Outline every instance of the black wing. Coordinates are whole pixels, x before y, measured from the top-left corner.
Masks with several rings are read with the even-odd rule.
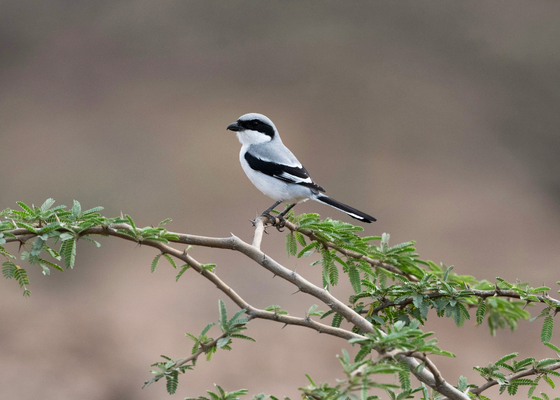
[[[265,161],[253,156],[249,152],[245,152],[244,158],[252,169],[260,172],[288,183],[291,183],[305,186],[318,191],[325,192],[323,188],[312,181],[307,171],[304,167],[294,167],[276,163],[269,161]]]

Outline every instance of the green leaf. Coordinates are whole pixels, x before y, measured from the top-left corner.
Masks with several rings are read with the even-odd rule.
[[[508,282],[501,278],[497,277],[496,279],[498,282],[503,284],[503,286],[505,286],[509,289],[510,289],[514,286],[512,284]]]
[[[43,248],[44,240],[40,237],[36,237],[33,242],[33,245],[30,253],[32,254],[30,255],[34,255],[38,256],[41,252]]]
[[[205,327],[201,333],[201,336],[207,335],[206,334],[209,330],[209,329],[215,325],[215,323],[211,323],[209,324]]]
[[[301,258],[304,255],[308,256],[309,255],[317,249],[320,245],[318,242],[314,241],[315,242],[311,242],[310,244],[306,246],[297,254],[297,258]]]
[[[74,235],[67,232],[65,232],[60,234],[59,239],[64,242],[65,241],[69,240],[74,238]]]
[[[16,271],[18,267],[11,261],[7,261],[2,264],[3,268],[2,269],[3,276],[7,279],[15,278],[14,277],[15,271]]]
[[[190,267],[188,264],[184,264],[179,272],[176,277],[176,282],[177,282],[187,269],[191,268]]]
[[[533,383],[533,385],[528,391],[528,396],[530,399],[532,395],[536,388],[538,383],[541,378],[541,376],[538,376]]]
[[[165,219],[158,224],[158,227],[162,227],[168,223],[172,221],[172,219],[171,218],[167,218]]]
[[[290,231],[286,236],[286,251],[289,257],[290,256],[295,256],[297,253],[297,244],[294,233]]]
[[[476,317],[477,323],[478,325],[482,324],[486,311],[486,305],[485,300],[481,298],[479,301],[478,307],[476,313]]]
[[[72,269],[75,264],[76,250],[76,239],[70,239],[63,242],[61,246],[60,252],[64,259],[65,266]]]
[[[460,376],[458,384],[458,387],[459,391],[464,392],[466,391],[469,386],[468,385],[467,378],[464,376]]]
[[[470,320],[470,315],[466,307],[461,303],[457,303],[457,305],[462,315],[465,319]]]
[[[362,291],[361,284],[360,275],[354,263],[353,262],[349,262],[347,263],[348,267],[348,274],[351,285],[356,295]]]
[[[508,394],[511,395],[516,395],[518,389],[518,385],[514,384],[515,383],[510,383],[507,387]]]
[[[514,352],[500,358],[495,364],[496,365],[501,365],[505,363],[505,362],[518,356],[519,353],[515,352]]]
[[[30,283],[29,282],[28,276],[25,269],[21,268],[17,268],[14,273],[13,277],[17,280],[20,286],[20,288],[23,288]]]
[[[320,316],[324,314],[324,312],[322,311],[315,311],[318,307],[318,305],[314,304],[308,310],[306,314],[308,316]]]
[[[343,319],[343,317],[341,314],[337,313],[334,314],[333,320],[331,325],[334,327],[340,327]]]
[[[17,204],[29,215],[30,215],[34,214],[33,210],[28,206],[24,203],[19,201],[16,201]]]
[[[6,258],[10,258],[15,259],[16,257],[11,254],[4,249],[4,247],[0,246],[0,254],[6,257]]]
[[[43,275],[50,275],[50,270],[46,264],[42,262],[40,262],[39,265],[41,266]]]
[[[200,266],[203,270],[211,272],[213,272],[213,271],[216,266],[216,264],[200,264]]]
[[[555,351],[555,352],[560,353],[560,348],[548,342],[545,342],[544,345],[550,348]]]
[[[241,309],[228,321],[228,325],[231,326],[237,325],[233,322],[239,321],[244,319],[239,319],[239,317],[245,313],[246,313],[246,311],[245,309]]]
[[[163,255],[173,267],[175,269],[177,268],[176,264],[172,257],[168,254],[163,254]]]
[[[330,265],[329,263],[329,280],[332,286],[333,285],[334,286],[338,284],[339,274],[338,270],[334,262],[333,261]]]
[[[225,338],[220,338],[217,342],[217,347],[220,348],[224,347],[224,346],[228,345],[231,339],[228,337],[223,337]]]
[[[31,225],[20,221],[18,224],[20,228],[24,228],[31,232],[36,233],[38,233],[36,229]]]
[[[405,390],[409,390],[411,389],[411,385],[410,374],[408,366],[405,361],[401,361],[399,364],[401,371],[398,372],[399,381],[401,385],[401,389]]]
[[[58,265],[49,261],[39,258],[39,264],[45,264],[54,268],[61,272],[65,271]]]
[[[95,213],[104,209],[104,207],[99,206],[87,210],[83,212],[82,211],[82,216],[87,216],[87,215]]]
[[[323,262],[322,265],[322,281],[323,289],[327,290],[328,292],[330,284],[329,279],[329,272],[327,264]]]
[[[368,346],[361,346],[360,350],[358,352],[355,357],[354,362],[358,362],[363,360],[367,355],[371,353],[372,349]]]
[[[55,202],[55,200],[51,198],[48,198],[42,205],[40,208],[42,213],[50,209]]]
[[[138,233],[138,231],[134,222],[132,218],[127,214],[126,213],[125,217],[131,227],[133,232],[136,234]]]
[[[533,288],[532,287],[529,291],[528,289],[528,293],[532,294],[539,293],[543,293],[552,289],[550,287],[542,286],[541,287]]]
[[[455,267],[453,266],[449,266],[446,270],[443,277],[443,281],[446,282],[449,274],[452,270]]]
[[[227,313],[225,305],[225,304],[220,298],[219,303],[219,312],[220,324],[225,327],[226,325],[227,327]]]
[[[166,388],[169,394],[175,394],[176,391],[178,386],[178,371],[174,371],[169,374],[165,376],[166,380]]]
[[[76,216],[74,217],[79,217],[81,213],[81,207],[80,203],[76,200],[73,201],[73,206],[71,210],[72,215]]]
[[[304,235],[297,231],[294,232],[296,240],[300,243],[300,245],[304,247],[307,246],[306,241]]]
[[[545,317],[544,320],[542,329],[541,334],[541,339],[542,343],[547,343],[551,341],[553,330],[553,317],[549,315],[549,316]]]
[[[543,367],[557,363],[560,360],[553,358],[548,358],[538,361],[537,366],[537,368],[543,368]]]
[[[154,273],[157,268],[159,260],[159,258],[164,254],[160,253],[155,256],[151,264],[151,273]]]
[[[322,264],[323,262],[323,273],[326,273],[328,275],[323,277],[324,283],[327,283],[327,286],[330,285],[334,286],[338,284],[338,279],[339,277],[338,270],[334,262],[333,257],[330,251],[326,249],[322,249],[321,252],[323,259]]]
[[[46,245],[45,244],[44,249],[44,250],[52,257],[57,260],[61,260],[61,257],[59,253],[53,249]]]
[[[230,337],[235,338],[247,340],[255,342],[257,341],[253,338],[249,337],[245,335],[239,334],[231,334]]]

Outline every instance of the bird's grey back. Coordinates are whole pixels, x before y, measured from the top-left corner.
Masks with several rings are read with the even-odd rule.
[[[263,143],[252,144],[248,147],[248,151],[254,156],[264,161],[269,161],[280,164],[296,167],[301,167],[300,163],[294,155],[282,142],[279,137],[275,137],[272,141]]]

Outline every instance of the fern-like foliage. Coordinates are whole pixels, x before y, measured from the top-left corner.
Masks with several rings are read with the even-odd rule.
[[[407,366],[394,360],[386,359],[379,363],[375,363],[370,360],[361,360],[353,363],[346,350],[342,350],[342,356],[337,356],[340,362],[344,372],[346,379],[338,380],[337,385],[333,386],[327,383],[316,384],[310,376],[306,375],[309,382],[309,386],[298,389],[302,392],[302,398],[305,400],[332,399],[347,399],[374,400],[381,399],[376,395],[370,395],[369,392],[371,388],[378,388],[386,391],[390,399],[400,400],[401,399],[413,398],[413,394],[419,392],[424,392],[426,388],[423,384],[415,388],[411,388],[410,383],[410,372]],[[381,383],[374,379],[376,374],[397,374],[402,383],[398,385],[390,383]]]
[[[544,318],[543,328],[542,326],[541,335],[541,341],[544,343],[549,343],[552,337],[554,320],[553,320],[552,316],[549,315]]]
[[[18,201],[19,210],[13,210],[9,208],[0,211],[0,217],[5,218],[0,223],[0,254],[9,260],[18,258],[7,251],[3,245],[16,237],[11,231],[18,229],[24,229],[28,231],[27,242],[23,244],[24,250],[19,257],[33,265],[39,265],[44,275],[49,275],[52,267],[60,272],[64,270],[60,263],[66,268],[73,268],[76,263],[78,240],[84,240],[90,242],[99,247],[99,243],[84,233],[87,229],[97,226],[108,227],[115,224],[126,223],[131,226],[132,230],[121,230],[120,233],[130,236],[139,242],[146,241],[157,241],[167,243],[171,240],[177,240],[177,235],[169,233],[163,226],[171,219],[166,219],[155,227],[138,228],[130,216],[111,218],[103,217],[99,213],[104,207],[94,207],[83,211],[80,203],[74,199],[73,206],[69,209],[63,205],[53,207],[55,200],[47,199],[41,206],[29,205]],[[13,268],[10,264],[9,268],[13,270],[13,274],[6,279],[15,278],[24,290],[24,295],[29,296],[30,292],[27,288],[29,282],[26,270],[17,266]],[[161,256],[165,257],[174,268],[177,268],[174,261],[168,254],[158,255],[152,264],[152,272],[157,266],[157,262]]]
[[[390,235],[362,237],[358,235],[362,228],[328,218],[322,222],[317,214],[305,214],[297,216],[290,215],[290,219],[298,228],[286,235],[286,249],[289,255],[295,255],[299,258],[317,254],[321,257],[310,265],[322,265],[322,286],[328,290],[340,282],[342,272],[347,276],[354,293],[349,299],[349,304],[356,310],[367,310],[366,318],[375,324],[392,324],[400,320],[407,323],[415,319],[422,323],[426,321],[430,309],[434,309],[439,317],[450,317],[459,327],[471,318],[469,309],[476,305],[476,323],[480,325],[486,319],[491,334],[495,336],[499,329],[516,329],[519,320],[527,319],[531,316],[525,308],[527,303],[544,301],[538,295],[551,289],[545,286],[533,288],[522,282],[511,283],[499,277],[494,284],[485,280],[479,281],[469,275],[460,275],[454,272],[454,267],[421,260],[416,252],[413,240],[392,246],[389,243]],[[494,295],[496,289],[514,292],[519,296],[519,301]],[[346,249],[358,254],[360,258],[343,254]],[[547,313],[551,313],[559,305],[550,303]],[[379,265],[390,265],[402,273],[383,268]],[[331,325],[338,326],[342,321],[336,317]],[[480,297],[480,291],[491,292],[486,296]],[[304,234],[312,238],[309,243],[303,238]],[[323,317],[332,314],[326,312]],[[550,332],[543,330],[543,334]]]
[[[177,391],[179,375],[194,368],[199,355],[206,354],[206,360],[210,361],[218,349],[231,350],[231,344],[233,339],[240,339],[254,341],[254,339],[241,333],[245,330],[249,319],[241,317],[247,311],[243,309],[237,312],[230,318],[228,318],[225,303],[219,299],[219,318],[218,325],[222,333],[216,340],[208,335],[211,328],[217,324],[214,323],[208,324],[197,337],[189,332],[184,335],[193,340],[194,344],[191,351],[192,356],[188,359],[184,358],[174,360],[166,356],[160,356],[168,361],[154,363],[152,366],[156,366],[159,369],[150,371],[155,375],[151,380],[144,383],[146,387],[163,378],[166,378],[166,387],[169,394],[173,394]],[[214,398],[211,393],[211,398]]]
[[[440,349],[431,332],[423,332],[419,327],[426,322],[431,310],[439,317],[448,317],[459,327],[471,318],[470,312],[474,308],[478,326],[486,320],[492,335],[502,328],[516,329],[518,321],[531,318],[526,306],[539,302],[545,306],[539,315],[531,319],[543,318],[541,340],[552,352],[560,353],[560,348],[551,343],[553,332],[553,320],[560,303],[547,295],[551,288],[545,286],[531,287],[526,283],[498,278],[493,282],[457,274],[456,268],[419,259],[413,240],[390,246],[390,235],[385,233],[380,236],[360,236],[361,228],[348,223],[329,219],[321,220],[317,214],[290,215],[287,219],[296,224],[296,229],[287,233],[285,245],[288,256],[317,258],[310,264],[320,266],[322,273],[322,286],[330,291],[347,277],[352,292],[346,304],[371,322],[374,332],[363,332],[356,326],[347,328],[364,337],[349,341],[360,348],[352,361],[344,349],[339,359],[347,379],[338,381],[337,385],[317,384],[309,377],[310,385],[301,389],[303,399],[314,400],[339,399],[374,400],[379,397],[368,394],[371,388],[382,388],[392,400],[411,398],[418,392],[426,399],[431,398],[425,385],[412,388],[408,366],[397,358],[389,357],[373,362],[371,352],[454,356],[450,352]],[[108,218],[100,215],[101,207],[94,207],[83,211],[80,202],[74,201],[72,207],[54,206],[54,200],[48,199],[39,207],[18,202],[19,210],[5,209],[0,214],[0,254],[6,260],[2,264],[2,273],[5,279],[14,279],[29,297],[27,270],[18,265],[18,258],[38,267],[45,276],[53,269],[61,272],[77,265],[78,242],[83,239],[99,247],[99,243],[88,236],[88,232],[102,233],[109,229],[118,236],[141,243],[179,241],[178,235],[170,233],[164,227],[171,219],[167,219],[154,226],[140,228],[130,216]],[[185,333],[194,342],[191,357],[174,360],[166,356],[154,364],[153,377],[146,385],[165,378],[167,391],[172,394],[177,391],[180,375],[195,367],[198,357],[204,355],[209,361],[218,349],[231,350],[234,339],[255,340],[244,334],[249,320],[242,309],[229,318],[224,302],[219,300],[218,322],[209,324],[197,335]],[[547,395],[533,396],[539,384],[544,383],[554,388],[559,366],[556,358],[535,359],[531,358],[517,359],[518,353],[511,353],[484,367],[474,367],[484,379],[498,385],[501,393],[517,394],[520,386],[529,386],[529,397],[549,400]],[[332,318],[331,325],[338,328],[347,323],[342,315],[333,310],[317,311],[317,305],[312,305],[306,313],[306,317]],[[197,400],[235,400],[248,392],[244,389],[228,393],[216,384],[216,392],[208,391],[208,397],[201,396]],[[154,256],[150,271],[155,272],[162,258],[177,271],[177,281],[190,266],[186,264],[178,267],[174,258],[165,252]],[[20,240],[23,250],[18,257],[6,249],[7,245]],[[391,374],[396,377],[391,384],[376,382],[374,374]],[[476,387],[461,376],[457,388],[463,392]],[[278,304],[264,309],[279,316],[288,314]],[[202,271],[214,272],[216,264],[200,264]],[[210,337],[213,326],[220,328],[219,336]],[[262,394],[253,400],[279,399]],[[426,366],[422,361],[414,371],[422,371]],[[525,370],[530,372],[534,380],[522,374]]]
[[[214,384],[217,389],[217,393],[211,391],[207,391],[209,397],[201,396],[194,398],[186,397],[185,400],[239,400],[239,396],[246,395],[249,391],[246,389],[240,389],[232,392],[228,392],[224,391],[220,385]],[[261,400],[266,398],[267,396],[263,395],[257,399]],[[277,400],[276,398],[272,397],[273,399]]]

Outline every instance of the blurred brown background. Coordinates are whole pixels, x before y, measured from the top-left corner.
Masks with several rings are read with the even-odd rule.
[[[129,213],[143,227],[171,216],[170,230],[223,237],[233,233],[248,241],[253,237],[249,219],[272,203],[247,180],[238,162],[239,142],[225,127],[246,112],[263,112],[276,123],[284,141],[331,196],[374,215],[379,222],[364,227],[368,236],[391,232],[392,243],[415,239],[422,258],[457,266],[455,272],[492,280],[497,276],[556,287],[559,258],[560,196],[560,3],[553,1],[496,1],[492,2],[344,1],[59,1],[42,2],[3,0],[0,4],[0,208],[15,207],[18,200],[39,205],[49,196],[70,207],[75,198],[86,208],[103,205],[107,216]],[[15,281],[0,280],[0,399],[168,399],[163,382],[142,390],[142,382],[150,378],[149,367],[162,354],[178,358],[189,354],[192,344],[182,333],[199,333],[207,323],[218,319],[218,299],[226,297],[191,271],[175,284],[175,272],[163,262],[155,274],[149,274],[155,250],[101,237],[102,249],[80,242],[75,270],[44,276],[30,267],[32,298],[23,298]],[[249,332],[258,343],[234,342],[233,352],[218,352],[212,364],[201,360],[196,370],[182,377],[176,398],[201,395],[216,382],[229,391],[241,388],[297,399],[297,388],[306,385],[305,372],[319,382],[343,377],[335,356],[348,344],[304,329],[255,320]],[[443,348],[457,353],[457,359],[435,359],[452,384],[462,375],[481,385],[471,366],[483,365],[515,350],[524,358],[555,356],[539,343],[541,322],[522,322],[517,332],[502,331],[492,339],[486,326],[458,329],[449,318],[429,322]],[[299,317],[316,301],[303,294],[291,295],[294,288],[236,254],[197,248],[190,253],[201,262],[218,264],[217,274],[258,308],[276,303]],[[320,285],[317,267],[308,267],[310,259],[286,258],[283,237],[273,229],[262,247],[273,257]],[[298,205],[296,212],[314,212],[352,222],[347,216],[318,203]],[[345,297],[350,290],[342,284],[333,293]],[[498,399],[497,389],[486,394]]]

